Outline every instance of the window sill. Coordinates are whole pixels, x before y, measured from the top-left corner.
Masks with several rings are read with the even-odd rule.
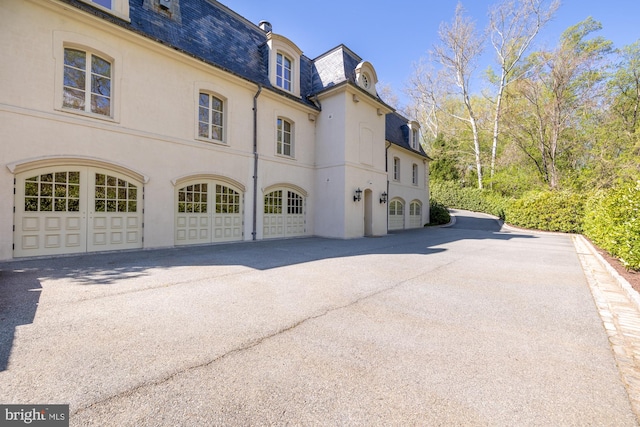
[[[212,139],[201,137],[196,137],[195,140],[199,142],[205,143],[209,145],[226,146],[226,147],[230,146],[223,140],[220,140]]]
[[[112,116],[107,116],[95,113],[69,108],[63,107],[58,109],[58,111],[69,114],[77,115],[77,116],[105,121],[107,122],[118,123],[118,121]]]

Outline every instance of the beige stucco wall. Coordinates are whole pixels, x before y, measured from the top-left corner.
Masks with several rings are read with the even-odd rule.
[[[257,95],[257,129],[258,165],[256,238],[261,239],[264,190],[275,186],[292,188],[305,196],[306,223],[305,234],[342,238],[361,237],[367,232],[377,235],[386,234],[387,205],[379,203],[380,194],[388,189],[385,167],[385,119],[377,101],[347,84],[320,96],[321,112],[265,89],[259,92],[257,85],[224,72],[54,0],[25,0],[0,2],[0,52],[4,55],[0,73],[0,200],[0,259],[12,259],[14,187],[15,168],[22,170],[37,167],[55,158],[75,158],[120,168],[145,177],[144,192],[144,248],[174,246],[176,185],[196,176],[217,177],[236,184],[243,190],[243,240],[253,239],[254,158],[253,147],[253,102]],[[63,55],[65,46],[91,51],[112,61],[112,99],[113,117],[103,117],[62,108]],[[201,90],[212,93],[225,100],[224,143],[204,141],[197,136],[198,95]],[[294,156],[288,157],[276,154],[276,119],[281,116],[293,123]],[[390,188],[390,197],[397,194],[409,201],[418,197],[428,206],[424,185],[419,189],[393,183]],[[363,200],[354,203],[353,196],[356,188],[363,190]]]
[[[429,164],[424,157],[419,156],[407,150],[392,145],[389,149],[388,156],[389,184],[389,202],[394,198],[400,198],[405,204],[405,225],[409,224],[409,203],[414,200],[419,200],[422,204],[422,208],[421,212],[423,225],[429,222],[429,195],[428,182]],[[393,176],[393,157],[400,158],[400,180],[395,180]],[[412,167],[414,163],[418,166],[418,175],[417,185],[413,185]]]
[[[194,175],[221,176],[244,186],[244,240],[252,239],[253,160],[253,99],[258,89],[256,85],[206,66],[191,58],[110,25],[96,18],[55,2],[25,2],[2,2],[0,17],[1,32],[0,45],[5,59],[0,70],[0,123],[3,130],[0,148],[0,195],[6,202],[0,208],[0,219],[5,226],[0,231],[0,259],[12,258],[13,190],[13,175],[6,165],[25,164],[38,165],[38,160],[61,156],[90,158],[123,166],[148,177],[145,187],[144,247],[172,246],[174,242],[175,181]],[[307,234],[313,234],[315,122],[309,120],[309,113],[316,111],[295,102],[279,102],[277,97],[264,91],[258,98],[259,171],[257,224],[260,229],[263,197],[262,189],[275,184],[293,184],[305,190],[307,197]],[[65,46],[90,49],[112,61],[113,119],[62,109],[62,80],[63,50]],[[197,138],[197,103],[200,90],[210,91],[225,100],[225,144],[205,142]],[[279,115],[294,122],[295,155],[293,159],[275,155],[276,119]]]

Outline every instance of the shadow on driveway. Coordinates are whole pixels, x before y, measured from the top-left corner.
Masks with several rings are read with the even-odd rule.
[[[399,255],[406,254],[416,254],[429,255],[447,250],[439,246],[459,240],[471,239],[475,240],[490,239],[509,240],[515,238],[535,238],[533,235],[501,231],[501,225],[496,219],[480,214],[463,211],[454,211],[456,223],[449,227],[432,227],[395,232],[379,238],[362,238],[346,240],[314,237],[282,240],[270,240],[146,250],[98,253],[50,258],[19,260],[0,263],[0,371],[6,370],[17,326],[33,323],[42,290],[41,281],[67,278],[79,285],[100,285],[117,286],[122,279],[143,278],[148,275],[150,270],[189,266],[225,266],[240,265],[259,270],[266,270],[325,259],[375,254]]]

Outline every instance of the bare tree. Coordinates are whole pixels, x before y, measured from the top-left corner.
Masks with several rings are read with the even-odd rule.
[[[399,108],[399,99],[391,84],[385,82],[379,81],[377,84],[377,89],[378,95],[384,102],[393,107]]]
[[[443,94],[439,84],[437,84],[437,77],[434,68],[422,61],[414,65],[414,70],[407,89],[406,94],[413,100],[413,105],[407,107],[415,111],[414,117],[420,117],[420,121],[425,127],[429,134],[431,140],[437,138],[441,131],[440,121],[438,115],[438,111],[443,98]]]
[[[497,92],[495,100],[495,109],[494,114],[490,177],[494,176],[498,142],[503,95],[506,87],[513,82],[518,80],[522,75],[523,70],[518,71],[516,67],[540,30],[553,16],[560,4],[559,0],[555,0],[545,9],[546,0],[503,0],[490,10],[489,19],[490,41],[497,55],[497,59],[500,69],[500,75],[497,81]]]
[[[432,59],[442,66],[444,73],[440,73],[439,77],[443,79],[448,88],[456,95],[461,96],[466,110],[466,117],[456,117],[469,123],[472,131],[476,168],[479,188],[483,188],[481,156],[478,125],[471,100],[470,85],[470,80],[476,67],[476,62],[483,50],[484,40],[483,36],[477,32],[474,21],[465,16],[463,6],[459,3],[456,8],[454,19],[450,24],[442,23],[439,32],[440,43],[435,46],[431,52]]]

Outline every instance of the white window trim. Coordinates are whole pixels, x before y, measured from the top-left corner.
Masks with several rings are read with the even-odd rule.
[[[270,32],[267,35],[267,45],[269,48],[269,80],[273,86],[296,96],[300,97],[300,60],[302,52],[296,45],[287,38]],[[277,78],[276,72],[277,68],[277,55],[278,53],[288,57],[291,61],[291,72],[292,76],[291,83],[291,90],[287,90],[276,84]]]
[[[419,172],[418,165],[415,163],[413,163],[412,170],[412,183],[414,186],[418,186],[419,178]]]
[[[98,9],[108,13],[126,21],[130,23],[130,13],[129,0],[112,0],[112,7],[108,8],[98,4],[91,0],[79,0],[84,3],[88,4]]]
[[[413,150],[418,151],[420,150],[420,127],[418,123],[414,121],[408,123],[408,125],[410,129],[410,145]]]
[[[378,81],[377,75],[371,63],[367,61],[362,61],[357,65],[355,69],[355,73],[356,83],[365,90],[371,94],[375,96],[377,93],[376,89],[376,85]]]
[[[294,87],[293,80],[294,67],[295,61],[286,54],[281,52],[276,52],[276,86],[279,88],[288,92],[293,92]],[[288,61],[290,66],[289,70],[290,74],[288,81],[286,78],[286,72],[285,61]],[[282,59],[282,75],[279,75],[278,70],[279,64],[277,59],[281,57]],[[282,81],[282,85],[278,85],[278,81],[279,77]],[[286,88],[286,83],[289,83],[289,88]]]
[[[398,157],[393,157],[393,168],[392,166],[393,172],[393,180],[397,182],[401,181],[400,176],[401,171],[400,158]],[[396,165],[396,160],[397,162],[397,168]]]
[[[54,31],[53,37],[54,41],[54,49],[53,54],[56,66],[55,67],[54,98],[53,109],[56,111],[113,122],[120,122],[121,82],[120,72],[122,65],[122,55],[116,48],[101,41],[81,34],[62,31]],[[94,54],[110,62],[111,66],[111,112],[110,116],[64,107],[64,52],[65,48],[77,49]]]
[[[218,93],[210,90],[202,89],[197,91],[196,102],[196,117],[195,122],[196,126],[195,133],[195,137],[197,140],[209,143],[214,143],[227,145],[227,130],[228,102],[225,97]],[[201,93],[210,97],[208,98],[215,97],[222,101],[222,135],[221,139],[216,139],[214,138],[201,136],[199,132],[199,111],[200,107],[199,100]],[[211,126],[210,118],[207,126]]]
[[[276,117],[275,126],[275,154],[276,156],[288,159],[295,159],[295,152],[296,154],[295,145],[295,131],[296,127],[294,121],[285,116],[280,116],[280,115]],[[290,137],[291,141],[290,142],[290,150],[291,154],[289,155],[278,152],[278,142],[279,132],[277,124],[279,119],[288,122],[291,128]]]

